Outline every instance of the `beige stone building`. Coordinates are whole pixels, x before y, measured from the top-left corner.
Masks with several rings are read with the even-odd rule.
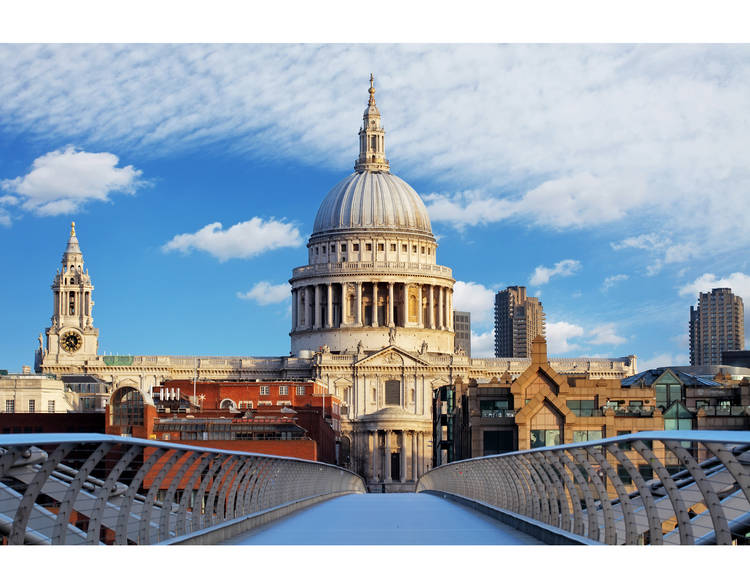
[[[538,298],[526,296],[526,287],[520,286],[511,286],[506,289],[497,293],[495,297],[495,357],[529,357],[531,353],[531,345],[534,338],[539,335],[545,336],[545,317],[541,303]]]
[[[495,376],[517,377],[528,368],[530,359],[520,358],[473,359],[462,353],[454,353],[453,280],[451,269],[437,263],[437,244],[424,203],[411,186],[390,172],[385,153],[385,136],[371,81],[370,96],[359,133],[360,149],[354,172],[331,189],[322,201],[308,245],[308,264],[294,269],[290,280],[292,295],[291,355],[287,357],[102,356],[96,353],[97,334],[91,317],[92,287],[73,231],[63,258],[63,271],[55,277],[52,327],[47,332],[46,347],[40,337],[37,368],[44,373],[91,373],[113,384],[113,391],[127,387],[139,391],[148,404],[152,388],[170,379],[223,380],[319,380],[342,401],[341,462],[365,476],[371,490],[412,491],[417,478],[432,465],[432,400],[434,390],[458,378],[490,381]],[[550,361],[559,372],[587,374],[593,378],[620,378],[636,373],[635,356],[613,359],[585,358]],[[198,397],[188,397],[198,407]]]

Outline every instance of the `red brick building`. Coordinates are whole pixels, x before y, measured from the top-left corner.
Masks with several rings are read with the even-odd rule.
[[[152,389],[150,395],[144,397],[137,389],[121,388],[113,394],[106,416],[106,433],[198,445],[204,447],[295,457],[335,464],[337,460],[337,444],[340,427],[340,399],[328,394],[324,386],[312,381],[269,381],[257,382],[172,380]]]

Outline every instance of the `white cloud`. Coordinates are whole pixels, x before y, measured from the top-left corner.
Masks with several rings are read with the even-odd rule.
[[[589,331],[589,336],[592,336],[588,343],[595,345],[618,345],[627,341],[627,338],[620,336],[615,333],[616,327],[613,322],[596,326]]]
[[[565,277],[573,275],[576,272],[581,269],[581,265],[579,261],[571,259],[566,259],[556,263],[552,269],[541,265],[536,268],[532,276],[530,277],[529,284],[533,286],[547,284],[553,276]]]
[[[266,221],[258,217],[254,217],[248,221],[238,223],[223,231],[221,222],[210,223],[193,234],[188,233],[176,235],[168,242],[161,247],[164,252],[179,251],[183,253],[188,253],[194,249],[205,251],[218,259],[222,262],[232,258],[250,258],[262,253],[279,248],[288,247],[298,247],[304,243],[298,229],[291,224],[271,219]]]
[[[546,323],[546,337],[548,344],[548,350],[551,355],[566,353],[573,351],[579,348],[579,344],[567,341],[576,338],[581,338],[584,334],[584,330],[581,326],[563,321]]]
[[[660,353],[647,359],[639,360],[637,362],[637,370],[640,372],[655,368],[671,366],[685,366],[689,364],[689,360],[687,354]]]
[[[367,76],[350,70],[376,68],[376,96],[388,131],[387,150],[395,170],[416,184],[423,178],[437,181],[439,194],[428,201],[434,219],[460,226],[515,219],[546,228],[582,228],[621,224],[635,237],[657,230],[676,250],[654,254],[658,260],[685,259],[684,247],[702,255],[745,248],[750,244],[750,221],[746,221],[746,195],[750,190],[750,130],[737,116],[750,114],[750,45],[524,45],[347,45],[56,45],[0,44],[0,75],[14,78],[0,82],[0,114],[4,128],[30,132],[38,137],[96,142],[150,154],[179,151],[221,142],[223,149],[271,158],[292,158],[337,169],[350,168],[357,148],[356,127],[367,98]],[[697,222],[673,217],[722,217]],[[61,202],[46,209],[51,213],[66,210]]]
[[[494,357],[494,329],[486,332],[478,333],[472,330],[471,333],[471,353],[472,357],[481,358],[489,358]]]
[[[0,187],[10,194],[0,197],[0,206],[20,205],[22,209],[44,216],[68,214],[78,211],[85,203],[92,201],[108,201],[110,193],[132,193],[145,183],[139,179],[142,172],[131,166],[117,167],[120,158],[110,153],[92,153],[79,150],[74,147],[68,147],[62,150],[53,151],[37,158],[33,161],[30,172],[26,175],[0,181]]]
[[[601,289],[605,292],[618,283],[626,280],[630,277],[626,274],[615,274],[617,275],[610,276],[605,278]]]
[[[740,272],[734,272],[727,276],[720,278],[713,274],[707,273],[702,275],[691,283],[685,285],[679,289],[679,295],[693,297],[697,300],[699,292],[709,292],[714,288],[730,288],[734,294],[736,294],[743,298],[743,302],[750,300],[750,276]]]
[[[486,287],[481,284],[470,281],[469,282],[457,281],[454,286],[453,303],[454,310],[467,311],[471,313],[471,321],[472,327],[486,328],[492,324],[494,320],[494,301],[495,291]]]
[[[253,286],[250,290],[244,293],[237,292],[238,299],[253,300],[262,305],[266,305],[280,303],[286,301],[290,296],[290,287],[288,283],[284,283],[277,285],[273,285],[266,281],[260,281]]]

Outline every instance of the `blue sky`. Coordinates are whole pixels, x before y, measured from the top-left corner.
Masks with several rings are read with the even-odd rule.
[[[37,334],[49,325],[52,308],[51,284],[73,219],[95,289],[94,325],[100,329],[100,352],[127,354],[281,355],[289,353],[289,279],[292,268],[306,263],[306,244],[318,206],[330,187],[352,171],[370,71],[374,73],[391,168],[425,199],[439,243],[438,262],[454,269],[457,308],[472,311],[475,355],[491,356],[492,294],[508,285],[522,284],[541,297],[547,317],[550,348],[554,355],[639,356],[639,367],[687,363],[688,309],[699,291],[726,285],[750,299],[748,195],[750,191],[750,47],[743,45],[278,45],[31,45],[0,45],[0,233],[6,270],[0,282],[5,323],[0,340],[0,367],[15,371],[32,362]]]

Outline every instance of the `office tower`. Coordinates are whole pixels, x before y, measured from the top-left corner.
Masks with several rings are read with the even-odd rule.
[[[457,351],[461,349],[465,352],[466,356],[471,356],[471,327],[470,312],[454,311],[454,331],[455,335],[454,340],[454,350]]]
[[[545,318],[541,302],[535,297],[527,297],[525,286],[511,286],[506,289],[497,293],[495,297],[495,357],[530,357],[531,345],[532,340],[538,335],[545,336]]]
[[[715,288],[708,292],[699,294],[697,307],[690,306],[690,365],[699,365],[720,364],[723,351],[743,350],[744,346],[744,308],[742,298],[733,294],[730,288]]]

